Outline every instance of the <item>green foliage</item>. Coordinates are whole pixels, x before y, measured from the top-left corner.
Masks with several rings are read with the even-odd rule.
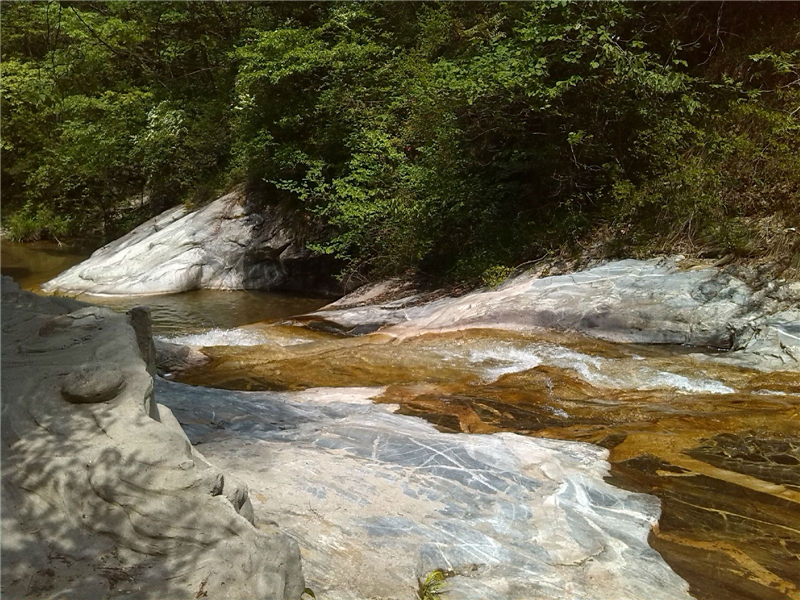
[[[236,35],[224,42],[246,11],[245,7],[176,4],[17,2],[4,5],[2,13],[2,188],[5,220],[20,210],[23,214],[5,225],[23,234],[21,223],[66,223],[63,234],[99,237],[115,235],[133,223],[176,202],[218,177],[219,165],[229,146],[226,112],[231,83],[224,81]],[[54,234],[53,227],[28,226],[31,235]],[[141,210],[142,200],[149,199],[149,210]],[[56,221],[47,218],[48,214],[60,215]]]
[[[484,286],[495,288],[501,284],[510,276],[513,271],[513,268],[501,265],[495,265],[488,268],[481,274],[481,281]]]
[[[66,236],[70,229],[70,217],[57,215],[47,206],[36,206],[28,202],[22,209],[15,212],[6,220],[5,232],[8,238],[13,241],[29,241],[38,240],[46,237],[57,239]]]
[[[346,270],[373,277],[417,270],[437,277],[497,285],[510,267],[547,252],[590,241],[599,228],[610,232],[619,251],[648,251],[680,244],[742,254],[774,250],[778,236],[752,234],[753,222],[775,216],[785,228],[799,225],[800,17],[798,6],[705,3],[547,2],[133,3],[9,3],[2,11],[2,180],[6,225],[21,237],[62,234],[110,235],[171,204],[209,199],[226,184],[246,180],[269,183],[275,196],[294,197],[300,210],[328,225],[329,235],[310,244],[314,250],[340,258]]]
[[[440,599],[444,591],[446,576],[444,572],[440,570],[432,570],[424,579],[420,579],[417,594],[418,600],[435,600]]]
[[[272,31],[262,31],[238,48],[236,137],[250,141],[238,150],[239,162],[296,198],[336,227],[337,235],[315,248],[346,260],[350,268],[377,274],[397,273],[412,267],[461,279],[493,281],[501,271],[486,271],[494,266],[510,265],[575,239],[603,220],[621,228],[636,222],[644,239],[663,229],[674,229],[690,237],[709,234],[736,202],[727,162],[749,160],[745,137],[731,138],[735,112],[764,105],[759,93],[726,75],[711,81],[689,67],[691,47],[667,36],[657,21],[676,17],[667,10],[633,4],[552,2],[529,4],[434,4],[394,6],[390,17],[384,4],[340,4],[320,9],[310,21],[291,21]],[[748,60],[775,63],[781,73],[790,72],[787,55],[762,54]],[[773,128],[767,136],[772,144],[784,134]],[[789,195],[796,194],[797,176],[792,174]],[[773,117],[784,109],[775,107],[765,110]],[[767,191],[752,191],[763,200]]]

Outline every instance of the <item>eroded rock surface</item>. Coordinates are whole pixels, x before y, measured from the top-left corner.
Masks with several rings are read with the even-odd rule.
[[[284,289],[334,293],[339,290],[331,274],[336,269],[323,257],[315,257],[305,247],[304,236],[307,230],[288,207],[260,202],[241,190],[236,190],[197,210],[189,211],[183,207],[175,207],[148,221],[117,240],[96,251],[90,258],[71,268],[42,286],[46,291],[76,293],[127,295],[172,293],[200,289]]]
[[[370,398],[381,389],[319,389],[293,393],[252,393],[215,390],[157,381],[157,392],[209,458],[233,471],[250,485],[256,517],[279,522],[299,541],[310,585],[320,598],[356,600],[367,598],[415,599],[417,580],[433,569],[447,569],[449,597],[464,600],[507,599],[688,600],[687,586],[646,543],[658,516],[660,507],[655,497],[618,490],[603,481],[608,472],[607,451],[587,444],[528,438],[509,433],[488,436],[441,433],[424,421],[391,413],[392,407],[371,404]]]
[[[6,277],[2,281],[2,598],[10,600],[24,598],[104,599],[121,597],[145,600],[211,598],[297,600],[304,586],[296,544],[280,532],[260,532],[252,524],[252,507],[245,487],[206,461],[191,445],[169,409],[153,401],[153,383],[128,316],[63,298],[43,298],[22,290]]]
[[[572,274],[547,277],[524,275],[511,280],[496,290],[474,292],[458,298],[445,298],[430,302],[420,302],[418,297],[412,296],[377,305],[353,306],[345,301],[310,315],[331,328],[354,335],[379,330],[399,336],[477,327],[491,327],[522,330],[541,328],[579,332],[613,342],[675,344],[710,347],[731,350],[746,350],[773,365],[797,365],[800,358],[800,284],[770,284],[757,291],[732,272],[713,267],[684,268],[679,258],[617,261]]]

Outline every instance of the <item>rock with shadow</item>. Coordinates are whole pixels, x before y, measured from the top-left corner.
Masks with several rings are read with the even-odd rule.
[[[9,600],[23,598],[95,599],[124,598],[147,600],[208,598],[298,600],[304,587],[297,544],[272,526],[255,527],[248,491],[240,482],[209,463],[191,444],[170,410],[154,401],[152,376],[154,353],[143,354],[139,346],[146,336],[138,335],[132,324],[143,321],[141,315],[123,315],[64,298],[43,298],[21,290],[9,278],[2,281],[2,597]]]
[[[358,600],[366,598],[416,598],[417,581],[436,568],[447,572],[446,597],[462,600],[527,600],[538,598],[553,600],[689,600],[688,586],[647,543],[660,512],[657,498],[616,488],[603,481],[608,472],[607,451],[589,444],[529,438],[513,434],[475,435],[442,433],[423,420],[392,413],[393,406],[370,401],[382,388],[317,388],[299,392],[242,392],[210,389],[157,380],[157,391],[205,454],[246,481],[251,489],[256,517],[279,522],[300,543],[309,584],[325,600]]]
[[[165,294],[200,289],[223,289],[292,290],[337,295],[340,286],[334,277],[339,268],[330,256],[318,256],[306,248],[306,238],[324,235],[314,223],[306,222],[294,208],[285,203],[266,201],[263,193],[239,188],[202,207],[192,210],[180,206],[167,210],[93,253],[91,257],[43,285],[43,289],[50,292],[125,295]]]

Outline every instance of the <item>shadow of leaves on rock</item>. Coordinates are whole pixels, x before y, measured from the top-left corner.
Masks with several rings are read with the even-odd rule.
[[[133,598],[139,600],[198,598],[298,598],[304,587],[295,543],[276,531],[258,532],[246,518],[252,512],[245,489],[207,462],[191,445],[169,410],[156,404],[152,396],[152,379],[140,357],[135,335],[124,316],[65,299],[45,299],[21,291],[4,280],[2,312],[2,507],[2,598]],[[76,404],[65,401],[61,389],[67,376],[83,365],[120,369],[126,383],[115,397],[103,402]]]

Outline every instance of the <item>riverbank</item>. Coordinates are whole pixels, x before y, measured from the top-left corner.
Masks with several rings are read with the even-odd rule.
[[[246,487],[212,465],[192,447],[171,411],[153,398],[154,355],[147,314],[140,310],[128,316],[68,299],[41,297],[22,290],[6,276],[2,281],[2,507],[2,594],[4,598],[84,598],[191,599],[208,596],[236,600],[246,597],[297,600],[304,587],[297,544],[276,530],[260,530],[253,526],[252,508]]]
[[[284,524],[300,543],[312,586],[326,597],[363,597],[385,588],[401,599],[430,568],[450,569],[421,548],[442,547],[457,564],[465,557],[450,553],[439,523],[449,522],[435,498],[420,491],[430,487],[477,519],[472,525],[493,549],[487,562],[503,572],[502,547],[549,555],[534,567],[547,580],[574,581],[579,571],[554,566],[552,548],[526,548],[509,539],[507,530],[525,530],[531,523],[505,519],[507,529],[486,533],[484,512],[499,496],[482,497],[461,479],[444,482],[438,474],[433,480],[414,461],[431,459],[422,449],[408,465],[361,449],[366,431],[394,432],[399,457],[417,435],[435,448],[458,448],[486,462],[487,473],[496,469],[495,458],[483,454],[484,437],[511,433],[556,443],[589,442],[594,453],[591,489],[604,477],[616,487],[601,493],[614,496],[624,490],[658,496],[663,512],[648,536],[650,545],[689,586],[690,595],[701,600],[718,600],[721,588],[727,600],[785,600],[800,587],[794,567],[798,560],[800,507],[796,494],[800,449],[798,376],[794,333],[797,284],[771,280],[761,272],[674,257],[658,261],[623,261],[548,277],[543,264],[497,287],[451,297],[441,291],[420,292],[404,281],[368,287],[319,310],[288,319],[279,315],[245,327],[197,327],[168,337],[172,359],[161,366],[175,379],[205,387],[161,386],[158,392],[203,451],[254,490],[256,516]],[[514,597],[500,581],[530,582],[517,572],[495,577],[491,568],[473,573],[461,567],[450,585],[467,595],[485,584],[497,597]],[[390,544],[372,524],[378,503],[419,517],[419,528],[394,526]],[[370,469],[385,473],[379,483],[404,473],[417,478],[412,499],[402,486],[363,486]],[[235,324],[241,292],[215,291]],[[388,552],[402,578],[375,578]],[[518,512],[544,500],[533,493],[508,499]],[[561,465],[566,446],[555,445],[552,459]],[[615,573],[619,563],[609,555],[603,569]],[[536,479],[522,461],[512,469]],[[216,388],[260,390],[264,393],[231,393]],[[159,297],[127,298],[132,302],[159,302]],[[182,299],[198,291],[172,296],[179,311]],[[326,568],[348,575],[326,578]],[[309,471],[296,488],[295,473]],[[615,591],[631,584],[620,576]],[[407,417],[425,418],[433,428]]]
[[[467,600],[491,597],[526,599],[534,591],[565,600],[590,593],[599,598],[688,598],[685,585],[647,544],[647,535],[658,519],[658,504],[651,497],[617,490],[602,481],[608,470],[604,451],[583,443],[532,440],[514,434],[484,438],[443,434],[416,418],[393,415],[392,407],[370,401],[384,390],[322,389],[295,395],[243,395],[162,382],[152,385],[154,351],[145,312],[130,317],[68,299],[38,297],[3,279],[3,349],[4,451],[3,594],[8,597],[46,598],[55,593],[94,598],[135,597],[299,598],[303,585],[294,544],[264,523],[285,523],[301,547],[316,590],[331,600],[382,596],[411,597],[415,581],[436,568],[447,571],[449,592]],[[236,466],[222,474],[190,445],[171,411],[155,398],[172,407],[192,439],[215,462]],[[252,482],[252,496],[238,480]]]

